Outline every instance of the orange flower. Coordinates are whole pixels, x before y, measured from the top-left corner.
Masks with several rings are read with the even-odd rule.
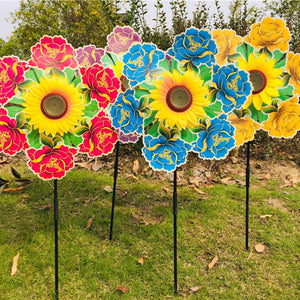
[[[262,129],[268,131],[270,136],[277,137],[292,138],[297,132],[300,128],[300,105],[296,102],[298,102],[298,97],[294,97],[289,100],[282,102],[279,106],[277,111],[270,113],[268,120],[262,123]]]
[[[274,19],[270,17],[265,17],[261,23],[256,23],[252,25],[249,35],[245,37],[244,41],[259,49],[266,47],[269,51],[273,51],[277,49],[284,52],[288,50],[288,42],[291,37],[288,29],[285,23],[282,19]]]
[[[250,141],[254,139],[254,135],[256,131],[260,128],[260,125],[256,122],[254,121],[250,118],[246,116],[240,118],[234,113],[227,118],[230,122],[235,128],[235,136],[236,146],[240,146],[244,143],[248,141]]]
[[[212,36],[215,41],[216,41],[218,48],[218,53],[216,56],[216,62],[221,65],[225,64],[229,55],[233,55],[235,52],[237,46],[241,44],[242,44],[242,37],[235,35],[235,31],[226,29],[222,30],[221,29],[217,29],[212,32]]]
[[[286,68],[287,72],[291,75],[289,83],[293,85],[294,87],[294,93],[300,95],[300,54],[295,54],[291,52],[287,54],[287,63]]]

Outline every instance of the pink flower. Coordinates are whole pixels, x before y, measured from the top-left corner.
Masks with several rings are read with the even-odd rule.
[[[0,108],[0,152],[2,152],[11,156],[15,155],[18,152],[22,151],[22,150],[27,148],[28,146],[26,138],[26,135],[24,131],[16,127],[18,125],[17,124],[15,119],[10,119],[7,115],[7,114],[6,110],[2,108],[1,110]]]
[[[75,59],[76,55],[75,51],[71,45],[67,43],[67,41],[60,36],[56,36],[52,37],[48,36],[41,37],[41,41],[31,48],[32,56],[32,60],[29,61],[30,66],[38,67],[44,70],[48,70],[54,67],[59,70],[64,70],[65,67],[76,68],[77,66],[77,62]]]
[[[87,89],[91,90],[91,98],[96,99],[99,103],[99,107],[106,108],[109,103],[114,103],[118,94],[118,91],[120,87],[120,81],[115,75],[112,69],[103,67],[98,64],[94,64],[94,65],[88,68],[79,68],[82,76],[82,80]]]
[[[63,145],[58,145],[52,149],[47,146],[43,146],[41,149],[37,150],[33,148],[28,149],[26,152],[27,155],[30,160],[28,161],[28,165],[41,179],[48,180],[54,178],[59,179],[65,176],[66,172],[74,167],[74,156],[77,152],[77,149],[68,147]]]
[[[76,59],[79,65],[83,67],[87,67],[91,66],[96,63],[101,64],[101,58],[104,54],[104,50],[96,47],[92,45],[88,45],[90,46],[85,46],[82,48],[80,48],[76,49],[76,55],[77,53]]]
[[[91,120],[89,124],[89,130],[83,134],[83,143],[79,147],[79,151],[83,153],[88,153],[89,157],[99,156],[113,152],[114,145],[118,139],[118,136],[111,124],[109,118],[105,117],[105,113],[101,111],[98,115]]]
[[[127,26],[123,27],[116,27],[112,33],[108,35],[107,39],[108,43],[108,45],[105,50],[109,52],[112,52],[118,54],[122,53],[127,52],[131,45],[136,42],[141,42],[141,39],[135,31],[131,28]]]
[[[18,57],[10,56],[12,57],[4,57],[0,59],[0,104],[4,105],[5,103],[17,93],[18,89],[18,84],[22,83],[25,80],[24,75],[25,72],[28,68],[26,62],[19,61]]]

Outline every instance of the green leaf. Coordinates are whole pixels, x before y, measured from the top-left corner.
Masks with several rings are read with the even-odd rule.
[[[148,134],[154,137],[157,137],[159,134],[158,129],[160,122],[158,121],[156,122],[152,125],[147,133]]]
[[[90,118],[94,117],[99,111],[99,109],[98,102],[96,100],[92,100],[89,105],[86,106],[84,110],[84,115]]]
[[[222,105],[220,101],[216,101],[216,102],[212,104],[207,107],[203,107],[203,108],[208,116],[211,118],[213,118],[220,114],[222,112],[221,107]]]
[[[149,117],[145,119],[144,124],[145,128],[146,127],[152,123],[155,119],[155,114],[156,116],[157,111],[152,111],[150,116]]]
[[[198,76],[199,72],[199,68],[191,62],[189,62],[187,66],[188,68],[189,69],[196,73]],[[203,80],[205,79],[201,77]]]
[[[29,70],[25,72],[25,77],[28,79],[32,79],[34,81],[39,83],[40,82],[40,78],[43,77],[43,71],[39,69],[35,68],[30,68]]]
[[[33,129],[27,136],[30,148],[31,147],[37,149],[41,147],[43,145],[40,142],[40,135],[38,129]]]
[[[68,146],[72,147],[73,146],[70,138],[70,133],[69,132],[65,134],[64,133],[63,140],[65,145]]]
[[[237,60],[242,57],[240,53],[234,53],[236,54],[230,55],[228,56],[228,60],[229,62],[233,62],[233,61]]]
[[[20,105],[24,103],[25,101],[21,98],[14,97],[7,102],[10,104],[15,104]]]
[[[8,112],[8,116],[12,118],[14,118],[16,115],[17,114],[23,110],[24,108],[23,106],[17,105],[7,105],[9,106],[5,106],[5,107]]]
[[[273,55],[272,52],[267,49],[267,47],[263,47],[265,48],[260,49],[259,53],[264,54],[265,54],[267,58],[272,59],[273,59]]]
[[[197,127],[192,128],[192,132],[196,134],[202,131],[205,131],[207,128],[206,124],[201,123],[196,126]]]
[[[73,146],[74,147],[78,147],[79,143],[80,145],[82,141],[82,137],[76,136],[75,135],[70,133],[70,140]]]
[[[171,65],[169,60],[165,57],[164,59],[159,62],[159,67],[163,68],[164,70],[171,71]]]
[[[197,134],[192,133],[189,129],[182,129],[181,132],[181,139],[182,139],[188,143],[191,143],[197,140]]]
[[[41,134],[41,143],[46,146],[50,147],[52,149],[54,147],[54,143],[52,139],[53,138],[51,138],[48,136],[44,134]]]
[[[85,105],[89,104],[91,101],[91,90],[87,89],[85,89],[84,93],[83,91],[83,95],[84,105]]]
[[[204,79],[204,83],[205,83],[210,80],[211,80],[212,72],[210,68],[209,68],[205,65],[201,65],[200,68],[200,76],[203,81]]]
[[[78,76],[76,77],[75,78],[72,82],[75,87],[77,87],[79,83],[80,84],[82,81],[80,76]]]
[[[282,53],[281,51],[277,50],[276,49],[273,53],[274,58],[276,61],[276,62],[274,66],[274,68],[280,68],[285,67],[286,63],[286,53]]]
[[[293,87],[291,85],[287,86],[287,87],[283,89],[279,89],[278,92],[279,90],[279,95],[280,99],[285,100],[286,100],[293,97]]]
[[[261,110],[257,111],[253,105],[252,103],[249,107],[249,109],[251,112],[251,117],[253,120],[258,122],[261,123],[264,121],[266,121],[268,119],[268,115],[262,112],[264,111]]]
[[[65,78],[65,73],[62,71],[61,71],[54,67],[54,69],[53,67],[50,71],[50,74],[52,74],[52,73],[64,78]]]
[[[148,103],[148,97],[141,97],[140,100],[139,107],[138,105],[138,110],[142,111],[143,110],[147,107]]]
[[[89,130],[88,126],[84,126],[82,125],[72,130],[72,134],[73,133],[78,136],[82,135],[84,133]]]
[[[25,114],[22,112],[16,115],[16,123],[17,121],[16,127],[18,128],[22,128],[25,123],[26,119],[25,121]]]
[[[76,70],[74,70],[70,68],[66,68],[65,70],[64,68],[64,72],[67,78],[69,83],[73,82],[76,77]]]
[[[28,79],[22,82],[23,83],[18,84],[18,88],[22,89],[26,89],[31,85],[35,82],[34,81],[30,79]]]
[[[276,112],[277,110],[277,108],[275,106],[269,105],[268,106],[262,107],[262,111],[267,114],[269,114],[273,112]]]
[[[243,43],[243,44],[238,46],[237,48],[237,52],[242,54],[241,55],[247,60],[245,61],[248,61],[249,56],[252,52],[253,53],[254,48],[248,44],[247,43]]]
[[[158,130],[160,134],[161,135],[165,137],[166,137],[166,138],[168,141],[171,137],[171,133],[169,129],[162,124],[164,123],[160,123]]]
[[[283,83],[283,87],[286,87],[288,84],[291,77],[291,75],[287,73],[283,73],[282,79]]]

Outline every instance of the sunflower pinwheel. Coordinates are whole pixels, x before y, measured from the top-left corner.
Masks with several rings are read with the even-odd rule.
[[[100,63],[100,59],[104,54],[104,50],[98,49],[92,45],[75,50],[62,36],[43,36],[38,43],[31,48],[32,55],[28,63],[18,61],[17,57],[3,58],[2,68],[6,73],[1,83],[2,92],[1,102],[4,106],[1,110],[0,122],[1,150],[9,154],[24,150],[29,160],[28,165],[39,177],[45,180],[62,178],[68,171],[74,167],[74,157],[78,152],[86,153],[91,157],[111,153],[117,139],[117,135],[106,112],[106,107],[115,101],[120,87],[119,81],[112,69],[103,67]],[[16,141],[11,144],[7,143],[8,136],[10,141]]]

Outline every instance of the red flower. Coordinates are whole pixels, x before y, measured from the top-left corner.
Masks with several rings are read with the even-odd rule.
[[[89,124],[89,130],[83,134],[83,143],[79,145],[79,151],[83,153],[88,153],[90,157],[99,156],[113,152],[114,145],[118,139],[117,133],[115,131],[112,127],[109,119],[106,117],[104,112],[100,112],[97,116],[92,119]]]
[[[0,104],[4,105],[5,103],[17,93],[17,85],[21,83],[25,80],[24,73],[28,68],[27,64],[25,62],[21,62],[17,57],[10,56],[12,57],[3,57],[0,61]]]
[[[19,152],[28,147],[27,141],[26,139],[26,135],[23,130],[17,128],[16,125],[16,120],[14,119],[10,119],[7,115],[7,113],[5,109],[0,109],[0,152],[4,151],[4,153],[12,156]]]
[[[41,149],[37,150],[33,148],[28,149],[26,153],[29,159],[28,166],[32,169],[34,173],[38,174],[39,177],[46,180],[54,178],[59,179],[65,176],[66,172],[74,167],[74,156],[77,152],[77,149],[68,147],[63,145],[59,145],[52,149],[47,146],[43,146]]]
[[[64,70],[65,67],[76,68],[77,67],[77,63],[75,59],[76,55],[75,51],[71,45],[67,43],[67,41],[60,36],[56,36],[52,37],[48,36],[41,37],[41,41],[31,48],[32,56],[32,60],[29,61],[29,65],[40,68],[44,70],[48,70],[54,67],[59,70]]]
[[[91,91],[91,97],[99,102],[99,107],[106,108],[109,103],[114,103],[118,94],[118,91],[120,87],[120,81],[115,75],[112,69],[103,67],[98,64],[94,64],[94,65],[88,68],[79,68],[82,75],[83,84]]]

